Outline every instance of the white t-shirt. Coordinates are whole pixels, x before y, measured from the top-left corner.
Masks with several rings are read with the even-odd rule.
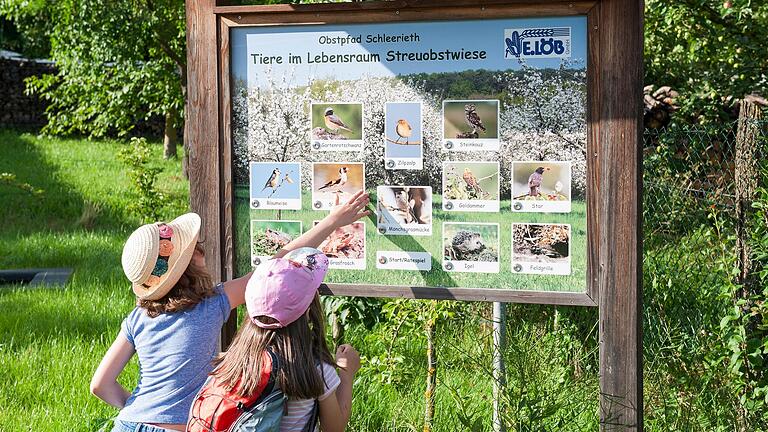
[[[287,412],[283,417],[280,426],[280,432],[299,432],[303,429],[310,417],[314,403],[314,399],[304,399],[290,400],[287,401]],[[324,363],[322,367],[323,378],[325,385],[325,392],[316,400],[321,401],[333,394],[340,383],[340,379],[334,367],[328,363]]]

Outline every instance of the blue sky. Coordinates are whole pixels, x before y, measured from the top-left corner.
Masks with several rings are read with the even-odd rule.
[[[295,86],[306,85],[310,79],[332,79],[341,80],[354,79],[364,74],[375,76],[393,76],[415,73],[452,72],[477,69],[498,70],[520,69],[519,61],[505,58],[504,29],[560,27],[571,27],[571,59],[586,60],[586,16],[568,17],[393,23],[369,24],[281,26],[271,27],[239,27],[231,30],[232,70],[235,79],[248,79],[249,86],[264,86],[264,72],[270,68],[274,76],[293,75]],[[393,50],[408,52],[443,51],[447,49],[459,51],[463,48],[468,51],[484,49],[487,53],[487,59],[446,61],[385,61],[387,52]],[[313,57],[320,54],[379,54],[382,60],[378,63],[308,63],[307,54]],[[365,43],[366,36],[384,34],[392,36],[419,34],[419,42],[397,42]],[[321,37],[348,36],[362,36],[362,43],[334,44],[320,44]],[[265,57],[278,56],[283,57],[283,64],[264,65],[254,64],[251,56],[255,52]],[[539,68],[558,67],[561,59],[529,59],[527,64]],[[298,55],[302,60],[302,64],[288,64],[289,54]]]
[[[409,123],[412,129],[412,137],[405,139],[401,138],[399,142],[421,140],[422,128],[421,108],[420,103],[390,103],[386,104],[386,118],[385,131],[386,137],[393,140],[397,140],[398,136],[395,131],[396,124],[399,119],[406,119]],[[421,146],[413,145],[399,145],[386,142],[388,157],[402,158],[400,157],[417,158],[421,157]]]

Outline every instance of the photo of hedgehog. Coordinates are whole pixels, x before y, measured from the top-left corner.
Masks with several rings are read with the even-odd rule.
[[[499,224],[466,223],[444,223],[443,228],[443,237],[444,261],[471,261],[498,262],[499,240]]]
[[[566,224],[536,224],[512,223],[512,232],[513,262],[557,263],[570,261],[570,226]]]

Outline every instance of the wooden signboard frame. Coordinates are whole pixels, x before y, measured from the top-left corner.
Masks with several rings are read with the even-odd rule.
[[[433,0],[261,6],[229,6],[218,4],[216,0],[187,1],[187,100],[185,138],[188,151],[192,209],[201,215],[203,222],[202,236],[211,272],[219,280],[230,280],[234,275],[232,147],[230,125],[231,108],[230,87],[230,28],[242,26],[400,22],[412,21],[586,15],[588,36],[587,58],[587,217],[587,291],[582,293],[483,289],[330,284],[324,288],[324,294],[491,301],[599,307],[601,426],[604,430],[642,430],[642,354],[641,301],[642,297],[641,176],[643,2],[630,0],[558,1],[531,1],[501,0],[440,2]],[[233,315],[224,328],[224,340],[229,340],[237,326]]]

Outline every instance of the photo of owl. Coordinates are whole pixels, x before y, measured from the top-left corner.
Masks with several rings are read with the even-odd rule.
[[[443,139],[498,139],[499,111],[499,100],[445,100],[443,104]]]

